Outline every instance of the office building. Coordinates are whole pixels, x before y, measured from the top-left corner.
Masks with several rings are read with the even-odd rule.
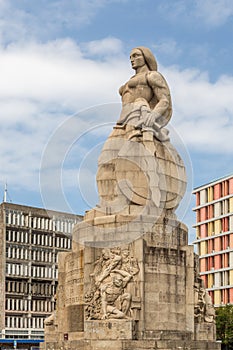
[[[199,256],[200,274],[205,283],[205,285],[211,296],[215,306],[225,305],[229,303],[233,305],[233,174],[216,180],[194,189],[194,193],[196,197],[196,205],[194,209],[196,213],[196,238],[195,242]]]
[[[44,333],[43,329],[44,325],[44,319],[52,313],[54,309],[58,273],[57,264],[58,251],[71,250],[71,235],[74,224],[82,220],[81,216],[49,210],[3,202],[0,206],[0,289],[1,296],[0,301],[0,348],[6,348],[6,346],[12,339],[16,342],[22,343],[24,338],[27,344],[43,339]],[[25,345],[24,348],[30,348]]]

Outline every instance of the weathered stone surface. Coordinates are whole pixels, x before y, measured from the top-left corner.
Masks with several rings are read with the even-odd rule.
[[[129,135],[119,136],[120,140],[116,142],[117,137],[114,130],[104,147],[99,159],[99,166],[97,176],[97,183],[102,207],[107,206],[112,207],[112,212],[120,212],[124,204],[126,199],[132,203],[144,206],[150,201],[158,206],[162,208],[173,209],[177,207],[184,193],[186,186],[186,178],[184,165],[173,146],[168,142],[162,144],[158,140],[154,139],[153,144],[146,139],[151,137],[151,132],[144,132],[145,136],[138,142],[128,140]],[[114,144],[114,153],[112,150],[112,144]],[[118,151],[115,149],[118,145]]]
[[[84,335],[86,339],[111,340],[130,339],[134,339],[135,337],[135,321],[129,320],[113,320],[108,320],[100,321],[94,320],[85,322],[85,326]]]

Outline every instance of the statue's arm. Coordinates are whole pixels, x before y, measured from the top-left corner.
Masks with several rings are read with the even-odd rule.
[[[147,80],[149,85],[152,89],[155,96],[158,102],[157,103],[153,110],[153,113],[156,119],[170,112],[171,108],[171,103],[170,92],[167,84],[165,80],[162,75],[158,72],[154,71],[150,72],[149,72],[147,76]]]
[[[116,272],[122,275],[124,284],[125,287],[126,285],[132,277],[132,274],[128,273],[127,271],[115,269],[114,272]]]
[[[132,277],[132,275],[126,271],[124,270],[116,269],[115,268],[113,272],[121,274],[123,277]]]
[[[107,286],[105,286],[101,288],[101,301],[103,313],[103,319],[106,319],[107,317],[107,305],[106,290]]]
[[[115,256],[111,263],[108,267],[104,269],[102,273],[97,280],[97,283],[100,284],[106,277],[110,275],[111,271],[117,266],[121,259],[121,257],[116,255]]]
[[[119,89],[119,93],[121,97],[122,96],[125,88],[126,84],[122,85]]]

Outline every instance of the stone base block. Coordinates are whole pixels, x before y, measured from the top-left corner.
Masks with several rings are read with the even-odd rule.
[[[84,335],[85,339],[111,340],[130,339],[135,339],[136,329],[136,322],[131,320],[108,320],[104,321],[93,320],[89,321],[85,321]]]
[[[193,333],[185,331],[176,331],[168,330],[170,331],[164,330],[159,330],[155,331],[144,331],[143,334],[137,334],[140,335],[136,338],[146,340],[146,339],[163,340],[173,340],[171,341],[178,340],[184,340],[188,341],[193,339]]]
[[[59,332],[57,331],[57,327],[53,325],[49,325],[51,326],[46,326],[45,329],[45,342],[51,342],[58,341],[59,339]]]
[[[79,340],[73,341],[53,342],[42,345],[40,349],[47,350],[221,350],[221,343],[202,341],[187,341],[157,340]]]
[[[221,350],[221,343],[214,342],[200,341],[193,341],[191,345],[190,346],[190,350]]]
[[[155,341],[151,340],[136,340],[132,341],[122,341],[122,350],[220,350],[222,345],[215,342],[197,341],[188,340],[190,341],[184,341],[178,340],[174,341],[170,340],[159,340]]]
[[[216,328],[215,324],[213,323],[204,323],[200,324],[195,324],[195,339],[200,341],[205,340],[213,341],[215,340]]]

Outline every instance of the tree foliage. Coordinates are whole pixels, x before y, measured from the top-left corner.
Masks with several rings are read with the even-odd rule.
[[[233,349],[233,305],[225,305],[227,306],[220,307],[216,309],[216,330],[217,340],[221,340],[223,344],[227,346],[226,348],[229,349]]]

